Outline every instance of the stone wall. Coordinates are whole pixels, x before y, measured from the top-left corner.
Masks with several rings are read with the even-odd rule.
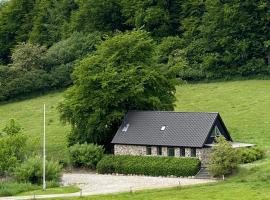
[[[114,154],[117,155],[146,155],[146,146],[130,145],[120,145],[116,144],[118,145],[114,145]]]
[[[118,144],[114,145],[114,154],[117,155],[146,155],[146,146],[132,145],[121,145]],[[207,160],[208,159],[211,148],[196,148],[196,157],[200,159],[202,162],[204,165]],[[152,146],[151,149],[151,155],[153,156],[157,156],[157,148],[156,146]],[[185,157],[191,157],[191,148],[185,148]],[[175,157],[180,157],[180,149],[179,147],[175,147]],[[162,156],[167,156],[167,147],[162,147]]]

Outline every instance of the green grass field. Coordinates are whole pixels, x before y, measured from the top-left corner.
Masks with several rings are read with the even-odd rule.
[[[254,143],[268,150],[270,149],[270,80],[249,80],[245,81],[237,81],[210,83],[187,84],[178,87],[176,95],[177,99],[175,111],[197,111],[220,112],[220,113],[232,136],[235,141],[247,142]],[[239,173],[228,180],[227,181],[215,184],[178,188],[155,190],[149,190],[132,193],[126,193],[111,195],[105,195],[81,198],[88,200],[104,199],[122,200],[126,199],[145,200],[149,199],[162,200],[185,200],[206,200],[210,199],[227,200],[236,200],[240,199],[247,200],[253,200],[270,199],[270,159],[269,156],[265,159],[255,163],[242,166]],[[66,154],[66,136],[69,130],[69,126],[64,126],[60,124],[56,106],[62,98],[62,93],[54,93],[47,95],[23,101],[0,105],[0,127],[1,129],[10,118],[15,118],[23,126],[25,131],[36,145],[36,149],[39,150],[42,130],[42,104],[45,102],[48,108],[47,119],[47,129],[48,151],[52,157],[60,158]]]
[[[32,145],[36,152],[41,152],[42,137],[43,131],[43,104],[46,103],[46,123],[47,147],[48,157],[59,159],[64,159],[66,155],[67,150],[66,145],[67,141],[66,136],[70,130],[69,126],[64,126],[59,120],[59,114],[57,110],[57,105],[62,99],[62,93],[57,92],[34,98],[16,102],[0,105],[0,129],[2,129],[11,118],[15,119],[23,128],[24,132],[29,136],[30,145]]]
[[[254,143],[265,148],[270,148],[270,80],[248,80],[246,81],[218,82],[218,83],[190,84],[184,85],[177,88],[177,94],[176,92],[177,101],[175,111],[198,111],[219,112],[234,140],[244,142]]]

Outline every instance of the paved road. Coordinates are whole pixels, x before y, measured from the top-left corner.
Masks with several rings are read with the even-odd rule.
[[[134,191],[144,189],[149,189],[171,187],[176,186],[180,184],[182,186],[186,185],[199,184],[213,182],[213,180],[202,179],[180,178],[157,177],[139,176],[107,175],[94,174],[86,173],[68,173],[63,175],[63,185],[72,185],[77,184],[82,190],[82,195],[85,196],[92,195],[113,193],[130,191],[130,190]],[[37,199],[46,198],[65,197],[76,196],[80,196],[80,192],[78,193],[66,194],[44,195],[37,195],[36,197]],[[25,197],[16,197],[0,198],[0,200],[18,200],[33,199],[33,196],[27,196]]]

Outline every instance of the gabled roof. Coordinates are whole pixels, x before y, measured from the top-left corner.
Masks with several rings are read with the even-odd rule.
[[[127,113],[123,122],[112,141],[113,144],[123,144],[146,145],[174,146],[193,147],[203,147],[216,121],[216,120],[220,120],[225,132],[229,135],[227,130],[218,113],[194,112],[179,112],[157,111],[133,111]]]

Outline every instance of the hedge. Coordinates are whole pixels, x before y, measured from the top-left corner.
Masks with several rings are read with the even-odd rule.
[[[199,159],[195,158],[187,158],[165,157],[161,157],[139,156],[134,156],[114,155],[110,155],[104,157],[97,165],[97,172],[103,174],[111,173],[128,174],[137,174],[155,176],[169,176],[171,175],[179,177],[182,176],[191,176],[195,175],[198,171],[200,167],[200,163]]]

